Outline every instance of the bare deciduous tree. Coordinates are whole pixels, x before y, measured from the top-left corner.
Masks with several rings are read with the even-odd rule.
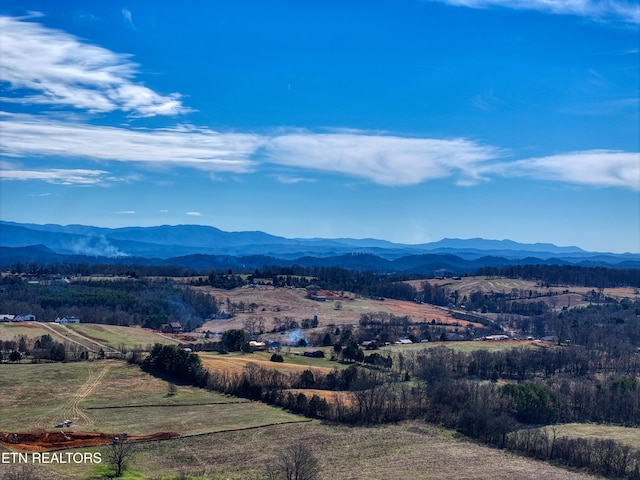
[[[133,458],[135,453],[133,448],[133,444],[127,441],[127,434],[123,434],[116,437],[114,437],[108,448],[106,458],[110,465],[114,468],[116,477],[121,477],[128,464]]]
[[[319,465],[318,461],[309,448],[302,444],[298,444],[287,448],[281,452],[273,466],[268,469],[266,477],[270,480],[319,480]]]

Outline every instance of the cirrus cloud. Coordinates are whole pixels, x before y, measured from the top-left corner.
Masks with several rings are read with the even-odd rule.
[[[640,189],[640,157],[638,153],[613,150],[586,150],[518,160],[504,159],[513,154],[499,148],[463,138],[453,139],[412,138],[351,130],[345,133],[318,133],[302,131],[269,136],[243,133],[223,133],[191,126],[178,126],[170,129],[138,130],[50,120],[28,115],[1,114],[0,128],[3,132],[0,152],[10,158],[76,158],[90,161],[137,164],[157,171],[175,168],[186,168],[216,173],[249,174],[273,165],[306,172],[305,176],[295,175],[274,175],[277,181],[284,184],[313,181],[307,172],[330,173],[361,179],[385,186],[410,186],[430,181],[451,178],[458,186],[471,186],[489,180],[497,175],[509,178],[519,177],[595,187],[610,187]],[[52,183],[87,184],[126,180],[108,176],[105,170],[46,168],[40,171],[22,168],[4,161],[1,179],[6,180],[41,180]],[[136,181],[135,174],[127,180]]]
[[[215,131],[187,126],[180,126],[169,129],[143,130],[132,130],[123,128],[87,125],[82,123],[58,121],[30,115],[2,114],[0,128],[3,132],[0,152],[9,157],[55,156],[147,164],[157,167],[186,167],[210,171],[245,173],[253,169],[249,156],[262,141],[261,137],[251,134],[219,133]]]
[[[33,104],[72,107],[94,113],[121,110],[133,116],[144,117],[181,114],[190,111],[181,103],[179,94],[162,95],[132,80],[137,73],[137,65],[131,61],[129,55],[119,54],[98,46],[87,44],[70,34],[17,18],[2,16],[0,22],[0,80],[19,92],[17,96],[2,98],[3,101],[29,105]]]
[[[509,177],[522,177],[596,187],[619,187],[640,190],[640,154],[636,152],[627,152],[611,150],[586,150],[521,160],[489,167],[494,172]]]
[[[105,176],[109,173],[103,170],[79,169],[62,169],[50,168],[52,169],[34,170],[6,169],[0,170],[0,179],[5,180],[21,181],[38,180],[53,184],[72,185],[93,185],[101,183],[105,181]]]
[[[599,20],[606,20],[611,19],[636,24],[640,23],[640,7],[637,3],[623,0],[429,0],[456,6],[461,6],[473,8],[503,7],[513,9],[532,10],[555,14],[564,14],[582,16]]]
[[[495,147],[482,145],[467,139],[446,139],[412,138],[349,132],[323,134],[307,133],[298,133],[275,136],[266,143],[261,153],[267,162],[294,167],[331,172],[363,178],[382,185],[414,185],[425,181],[455,176],[459,177],[458,184],[467,184],[476,183],[483,179],[479,174],[482,164],[505,154]]]

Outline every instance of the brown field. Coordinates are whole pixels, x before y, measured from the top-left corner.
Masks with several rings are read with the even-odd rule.
[[[226,300],[235,303],[243,302],[248,305],[253,303],[257,305],[254,311],[238,312],[235,317],[227,320],[215,320],[206,323],[200,330],[219,332],[232,328],[242,328],[248,317],[262,317],[265,321],[266,330],[271,330],[273,326],[273,317],[294,317],[298,322],[306,318],[310,319],[317,315],[321,326],[336,325],[357,324],[361,313],[370,312],[373,306],[368,300],[345,297],[341,299],[342,309],[336,309],[336,303],[332,301],[320,302],[306,298],[306,291],[302,289],[274,288],[270,286],[260,286],[256,288],[243,287],[232,290],[215,289],[208,287],[195,287],[200,291],[208,293],[223,302],[221,308],[226,311]]]
[[[319,462],[319,479],[364,480],[413,479],[426,480],[584,480],[600,478],[550,465],[546,463],[466,441],[451,431],[419,422],[410,422],[373,428],[327,425],[315,422],[273,425],[251,430],[229,431],[190,437],[180,437],[159,442],[140,443],[136,445],[136,455],[127,478],[155,478],[165,480],[175,479],[178,471],[189,478],[201,480],[262,480],[266,478],[265,469],[273,463],[283,449],[299,443],[307,445]],[[96,473],[96,467],[89,464],[65,465],[33,466],[38,474],[25,478],[88,479],[105,478]],[[0,476],[12,466],[0,464]],[[104,446],[79,451],[101,451],[104,457]]]
[[[205,353],[201,352],[199,355],[204,366],[209,370],[214,372],[219,371],[225,371],[231,373],[241,373],[247,366],[252,364],[260,367],[277,370],[283,373],[299,373],[308,369],[319,371],[325,374],[330,372],[334,369],[327,367],[319,367],[288,363],[286,359],[284,363],[271,362],[268,358],[257,355],[238,355],[234,354],[222,355],[215,353]]]
[[[402,316],[407,315],[411,317],[414,322],[420,322],[436,320],[436,323],[460,326],[464,326],[471,325],[475,327],[482,327],[481,323],[470,322],[453,318],[449,314],[447,309],[428,304],[421,304],[412,302],[397,300],[387,299],[383,301],[371,301],[380,306],[379,311],[387,311],[397,316]]]
[[[432,305],[396,300],[375,300],[358,297],[352,294],[346,293],[341,296],[336,292],[332,292],[337,300],[317,301],[306,298],[306,291],[301,289],[275,288],[268,286],[261,286],[257,288],[244,287],[232,290],[224,290],[207,287],[196,287],[199,291],[208,293],[223,302],[222,309],[226,311],[226,301],[236,303],[243,302],[248,305],[252,303],[258,306],[252,312],[248,311],[237,313],[233,318],[226,320],[214,320],[206,323],[198,330],[219,333],[232,328],[243,328],[246,319],[250,317],[263,317],[266,331],[270,331],[274,327],[273,318],[293,317],[298,322],[304,319],[310,319],[317,315],[321,331],[328,326],[356,326],[364,313],[387,312],[397,316],[409,315],[414,322],[430,321],[434,319],[439,323],[452,324],[460,323],[466,326],[468,322],[452,319],[446,310]]]
[[[452,318],[447,309],[427,304],[419,304],[412,302],[387,299],[383,301],[363,298],[348,292],[322,292],[328,297],[327,301],[320,302],[306,298],[307,291],[303,289],[277,288],[270,286],[260,286],[256,288],[243,287],[232,290],[215,289],[210,287],[196,287],[200,291],[213,295],[221,304],[222,311],[227,309],[227,302],[251,304],[255,305],[253,311],[238,312],[233,318],[226,320],[215,320],[205,323],[200,330],[218,333],[234,328],[243,328],[248,317],[260,317],[264,320],[265,330],[270,331],[274,326],[274,318],[291,317],[300,323],[304,319],[310,319],[317,315],[320,325],[316,331],[324,331],[326,327],[355,327],[364,313],[386,312],[398,316],[409,315],[414,323],[434,320],[439,324],[446,324],[464,327],[469,324],[479,327],[477,323]],[[430,283],[446,286],[453,290],[458,290],[461,298],[476,291],[509,293],[514,289],[527,291],[532,290],[542,293],[550,292],[555,294],[521,301],[543,301],[551,307],[559,310],[566,306],[573,307],[588,305],[583,299],[583,295],[591,291],[589,287],[558,286],[547,289],[537,286],[535,282],[516,279],[485,277],[464,277],[460,280],[446,279],[438,280],[430,279]],[[621,288],[604,289],[604,295],[620,298],[640,298],[639,290],[630,288]],[[419,289],[423,280],[414,280],[407,282]]]
[[[319,479],[366,480],[412,479],[420,480],[573,480],[595,478],[581,473],[573,472],[531,459],[515,456],[503,451],[468,442],[447,430],[416,422],[372,428],[323,425],[317,422],[290,425],[278,425],[250,431],[228,432],[200,437],[180,438],[157,443],[140,444],[138,462],[153,462],[151,473],[163,473],[177,470],[176,465],[187,474],[203,479],[228,480],[264,480],[265,470],[284,448],[299,443],[307,445],[319,461]]]
[[[619,443],[627,445],[633,448],[640,449],[640,429],[638,428],[599,424],[583,423],[560,424],[556,428],[556,434],[561,437],[595,439],[612,439]],[[550,426],[545,428],[550,430]]]

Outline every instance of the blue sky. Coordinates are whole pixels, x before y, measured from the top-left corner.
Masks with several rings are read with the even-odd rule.
[[[640,110],[639,45],[640,7],[637,1],[562,0],[242,1],[155,2],[8,1],[0,5],[0,218],[7,221],[108,226],[179,224],[210,224],[226,231],[259,230],[288,237],[370,237],[405,243],[477,237],[578,246],[591,251],[640,252]]]

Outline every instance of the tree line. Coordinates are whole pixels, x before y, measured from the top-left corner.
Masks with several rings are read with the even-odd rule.
[[[365,366],[364,362],[325,374],[310,370],[299,373],[285,373],[252,365],[240,373],[210,372],[208,387],[226,393],[267,402],[311,417],[343,423],[360,423],[371,424],[421,419],[453,428],[474,439],[538,458],[592,471],[605,476],[637,478],[640,473],[640,451],[609,440],[580,440],[557,435],[553,437],[540,425],[555,425],[570,422],[593,422],[640,426],[640,387],[636,379],[640,371],[639,360],[584,356],[578,348],[553,348],[538,350],[515,349],[502,352],[475,351],[470,353],[458,352],[443,346],[409,354],[396,355],[392,368]],[[294,391],[309,388],[339,392],[333,397]]]

